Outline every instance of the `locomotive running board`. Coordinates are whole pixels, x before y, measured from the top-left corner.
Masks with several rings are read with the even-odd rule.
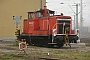
[[[56,43],[47,43],[50,44],[58,44]]]
[[[69,34],[69,36],[74,36],[78,34],[76,34]],[[65,34],[55,34],[58,35],[67,35]]]
[[[58,43],[47,43],[50,44],[56,45]]]

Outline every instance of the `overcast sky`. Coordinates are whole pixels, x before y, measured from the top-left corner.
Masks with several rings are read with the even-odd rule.
[[[72,5],[75,5],[75,3],[81,4],[80,3],[80,0],[46,0],[47,3],[46,4],[48,9],[54,10],[56,13],[57,14],[64,13],[62,14],[72,16],[72,19],[74,19],[74,16],[76,12],[76,7]],[[90,0],[82,0],[83,2],[83,25],[86,26],[90,26],[90,10],[89,12],[90,8]],[[80,23],[80,13],[78,14],[79,16],[78,20],[79,18],[79,25]],[[78,7],[78,12],[80,12],[80,5]],[[65,4],[60,4],[60,3],[64,3]],[[74,12],[75,12],[75,13],[74,14]]]

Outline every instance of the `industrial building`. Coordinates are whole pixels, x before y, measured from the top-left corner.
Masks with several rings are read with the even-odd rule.
[[[13,16],[16,16],[14,17],[18,16],[18,17],[22,16],[20,22],[19,20],[19,25],[18,25],[21,31],[22,31],[23,27],[23,20],[27,18],[27,12],[32,11],[36,11],[34,10],[40,9],[41,5],[41,0],[0,0],[0,37],[14,36],[15,36],[16,24],[14,19],[13,21]],[[42,0],[42,7],[46,5],[46,0]]]

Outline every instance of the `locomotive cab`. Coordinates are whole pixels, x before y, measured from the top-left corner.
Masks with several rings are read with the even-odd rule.
[[[33,12],[28,12],[28,19],[38,18],[50,16],[54,16],[54,11],[47,9],[46,5],[45,7],[44,5],[44,9],[41,9],[37,11]]]

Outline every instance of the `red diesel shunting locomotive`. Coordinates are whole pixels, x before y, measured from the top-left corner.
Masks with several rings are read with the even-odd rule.
[[[73,32],[72,27],[72,20],[70,16],[64,16],[62,12],[61,15],[54,15],[55,11],[53,11],[46,8],[48,7],[44,6],[44,9],[41,9],[37,11],[33,12],[28,12],[28,19],[25,19],[23,23],[24,23],[23,32],[24,33],[20,34],[20,39],[26,39],[26,41],[29,45],[30,44],[41,46],[51,46],[58,45],[56,46],[61,47],[65,44],[68,44],[72,42],[76,43],[78,38],[78,36]]]

